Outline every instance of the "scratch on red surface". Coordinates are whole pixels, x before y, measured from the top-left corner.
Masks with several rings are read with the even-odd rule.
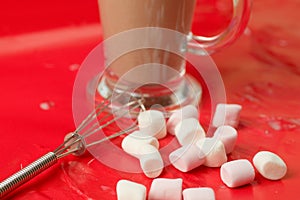
[[[68,175],[68,174],[65,169],[64,167],[64,163],[61,163],[61,170],[62,170],[64,175],[64,179],[69,187],[70,187],[70,189],[77,193],[77,194],[87,200],[94,200],[94,199],[88,196],[81,191],[77,186],[72,183],[72,181]]]

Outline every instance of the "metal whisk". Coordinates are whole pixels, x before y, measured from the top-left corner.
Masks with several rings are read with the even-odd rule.
[[[134,99],[122,106],[116,111],[118,115],[113,115],[115,114],[110,107],[110,102],[122,97],[123,93],[102,101],[81,123],[76,130],[71,133],[65,138],[64,142],[53,151],[46,154],[33,162],[24,168],[12,175],[0,183],[0,198],[1,198],[39,174],[47,169],[56,163],[57,163],[58,159],[62,158],[70,154],[78,155],[82,155],[88,147],[90,147],[132,131],[137,128],[135,121],[132,125],[125,129],[88,144],[85,143],[85,138],[107,127],[113,123],[129,114],[130,112],[139,108],[145,110],[143,103],[143,99]],[[103,114],[100,119],[98,117]]]

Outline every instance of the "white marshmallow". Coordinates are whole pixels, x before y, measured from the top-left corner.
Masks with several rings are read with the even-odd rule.
[[[237,187],[251,183],[254,180],[255,176],[255,172],[254,168],[250,162],[248,160],[244,159],[238,159],[240,160],[236,160],[228,162],[222,165],[220,171],[221,180],[229,187],[232,188]]]
[[[140,153],[139,159],[140,163],[140,165],[145,175],[150,178],[155,178],[159,176],[162,172],[164,167],[164,164],[161,156],[158,150],[153,146],[148,144],[144,144],[146,145],[142,145],[139,149]]]
[[[156,178],[158,179],[154,179],[151,185],[148,196],[148,200],[181,200],[182,198],[182,179],[180,178],[174,179],[160,178]]]
[[[178,123],[183,120],[189,118],[193,118],[198,119],[198,110],[195,106],[191,105],[186,105],[188,106],[182,107],[182,108],[178,110],[173,113],[172,114],[169,118],[167,122],[167,130],[171,135],[175,135],[175,128]]]
[[[277,154],[267,151],[260,151],[255,155],[253,159],[253,163],[255,167],[262,176],[270,180],[278,180],[284,177],[287,171],[287,167],[285,163]]]
[[[116,187],[117,195],[117,199],[120,200],[146,200],[146,188],[144,185],[130,181],[126,180],[119,180]]]
[[[184,190],[183,191],[183,199],[186,200],[215,200],[215,194],[213,189],[208,187],[202,187],[198,188],[188,188]]]
[[[166,121],[164,117],[164,115],[161,111],[153,110],[148,110],[140,113],[138,117],[138,123],[139,129],[149,136],[153,136],[157,138],[157,139],[161,139],[165,137],[167,133],[166,128]]]
[[[201,151],[205,154],[206,158],[204,164],[205,166],[210,167],[219,167],[226,162],[227,162],[227,157],[224,145],[223,144],[220,140],[213,138],[205,138],[200,140],[195,144],[201,149]]]
[[[127,153],[133,156],[138,158],[140,154],[140,150],[139,150],[142,144],[143,145],[148,144],[153,146],[158,149],[159,148],[159,144],[158,140],[154,137],[146,135],[141,131],[134,131],[134,132],[128,135],[122,140],[122,144],[121,145],[123,150]]]
[[[201,165],[205,162],[205,156],[203,152],[194,144],[190,144],[192,145],[186,145],[181,147],[174,151],[169,155],[169,159],[173,166],[177,169],[183,172],[187,172]]]
[[[212,124],[214,127],[218,127],[224,125],[228,125],[237,128],[237,127],[239,123],[240,112],[242,108],[242,106],[237,104],[218,104],[216,107],[216,108],[212,122]]]
[[[226,125],[225,126],[221,126],[217,128],[214,134],[214,138],[219,139],[224,145],[226,152],[226,154],[228,154],[232,152],[235,146],[237,138],[237,133],[236,129],[230,126]]]
[[[197,142],[200,139],[205,138],[205,132],[204,130],[197,119],[193,118],[187,118],[189,119],[185,119],[178,124],[175,128],[175,134],[178,141],[182,146]]]

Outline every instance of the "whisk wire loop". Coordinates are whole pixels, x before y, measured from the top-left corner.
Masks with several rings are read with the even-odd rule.
[[[12,191],[47,169],[56,163],[61,158],[66,156],[70,154],[80,155],[89,147],[99,144],[103,142],[119,136],[123,134],[128,133],[136,129],[137,127],[136,121],[129,127],[113,134],[108,136],[105,136],[99,140],[86,144],[85,138],[97,132],[114,123],[118,120],[128,115],[131,111],[136,110],[139,106],[143,111],[146,108],[143,105],[144,99],[142,98],[138,99],[131,97],[133,100],[114,110],[113,105],[109,103],[119,98],[125,94],[119,94],[112,98],[109,98],[98,104],[94,110],[82,121],[76,130],[72,132],[70,136],[65,138],[64,142],[57,147],[53,152],[49,152],[19,171],[9,177],[0,183],[0,198],[5,196]],[[106,110],[111,111],[106,113],[105,117],[98,119],[101,113],[105,113]],[[105,121],[111,117],[113,118],[111,120]]]

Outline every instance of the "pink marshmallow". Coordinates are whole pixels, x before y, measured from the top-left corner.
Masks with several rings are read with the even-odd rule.
[[[214,138],[218,139],[223,142],[226,152],[226,154],[228,154],[232,152],[235,146],[237,138],[237,133],[236,129],[230,126],[226,125],[224,126],[222,126],[218,127],[214,134]]]
[[[225,183],[228,187],[233,188],[245,185],[250,183],[254,180],[255,176],[255,172],[254,168],[250,162],[248,160],[244,159],[238,159],[240,160],[236,160],[228,162],[222,165],[220,171],[221,180]]]
[[[228,125],[237,128],[237,127],[239,123],[240,112],[242,108],[242,106],[237,104],[218,104],[216,107],[216,108],[212,122],[212,124],[214,127],[218,127],[224,125]]]
[[[148,196],[148,200],[181,200],[182,198],[182,179],[180,178],[174,179],[160,178],[156,178],[158,179],[154,179],[151,185]]]
[[[167,122],[167,130],[171,135],[175,135],[175,128],[178,123],[183,120],[189,118],[193,118],[198,119],[198,110],[195,106],[191,105],[187,105],[179,110],[175,111],[169,118]]]
[[[161,139],[165,137],[167,133],[166,126],[166,121],[162,112],[157,110],[148,110],[140,113],[138,117],[138,123],[139,129],[147,135],[155,137],[158,139]]]
[[[175,134],[178,141],[182,146],[185,145],[191,144],[196,142],[200,139],[205,138],[205,132],[204,130],[197,119],[193,118],[187,118],[189,119],[185,119],[178,124],[175,128]]]
[[[188,188],[184,190],[183,191],[183,199],[186,200],[215,200],[215,194],[213,189],[208,187],[201,187],[197,188]]]
[[[174,151],[169,155],[169,159],[173,166],[177,169],[183,172],[187,172],[201,165],[205,162],[205,156],[203,152],[195,145],[193,144],[189,145],[186,145]]]

